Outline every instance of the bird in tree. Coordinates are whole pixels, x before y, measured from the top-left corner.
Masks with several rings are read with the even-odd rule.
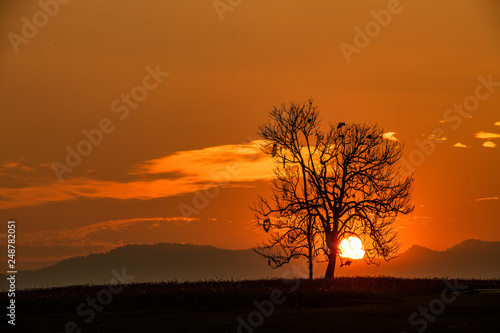
[[[375,124],[343,123],[322,128],[318,109],[310,100],[304,103],[283,104],[270,110],[270,122],[259,127],[259,136],[263,139],[262,150],[276,162],[270,197],[259,197],[253,208],[259,225],[269,233],[269,238],[256,250],[262,257],[266,258],[273,268],[282,266],[294,258],[305,257],[309,264],[309,277],[312,278],[313,261],[328,261],[325,278],[333,278],[338,257],[342,266],[351,264],[341,257],[339,247],[340,241],[348,237],[359,237],[365,249],[364,261],[379,264],[381,260],[389,260],[397,256],[400,245],[394,223],[398,214],[412,213],[411,195],[414,179],[413,174],[403,176],[399,161],[402,156],[404,145],[397,141],[383,138],[384,131]]]

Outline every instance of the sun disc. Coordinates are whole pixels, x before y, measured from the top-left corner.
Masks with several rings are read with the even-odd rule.
[[[364,247],[360,239],[359,238],[354,236],[350,236],[350,237],[343,239],[340,244],[340,256],[344,258],[355,259],[362,259],[364,256],[365,252]]]

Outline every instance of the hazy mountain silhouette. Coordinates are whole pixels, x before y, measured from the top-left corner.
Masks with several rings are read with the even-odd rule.
[[[471,239],[463,242],[445,251],[434,251],[427,248],[415,245],[410,248],[395,259],[388,262],[383,262],[380,266],[370,265],[368,266],[362,262],[355,262],[350,266],[339,268],[338,273],[344,275],[389,275],[397,277],[445,277],[476,278],[500,278],[500,242],[489,242]]]
[[[255,279],[268,277],[280,277],[279,272],[268,267],[267,262],[263,260],[252,250],[226,250],[208,246],[200,246],[188,244],[178,244],[162,243],[153,245],[128,245],[114,249],[108,252],[70,258],[50,266],[38,270],[22,271],[17,274],[17,288],[48,286],[58,286],[78,284],[96,284],[108,283],[114,276],[112,272],[113,269],[121,273],[123,266],[127,275],[135,276],[133,282],[172,280],[176,279],[180,281],[189,280],[222,279],[226,280],[233,279]],[[4,275],[0,289],[5,290],[6,285]]]
[[[134,282],[170,280],[176,279],[180,281],[191,280],[222,279],[256,279],[270,277],[282,277],[289,267],[274,270],[269,268],[266,260],[261,259],[253,250],[226,250],[208,246],[200,246],[188,244],[168,244],[164,243],[152,245],[129,245],[117,248],[105,253],[93,254],[87,256],[70,258],[48,267],[37,270],[19,272],[17,276],[17,288],[96,283],[108,283],[113,276],[112,269],[120,272],[124,266],[126,274],[135,276]],[[390,262],[384,262],[379,266],[371,265],[367,266],[363,261],[356,261],[350,266],[344,266],[336,271],[337,276],[356,275],[388,275],[400,277],[451,277],[474,278],[500,278],[500,242],[488,242],[477,240],[467,240],[445,251],[435,251],[415,245]],[[314,275],[318,277],[325,273],[325,265],[316,265]],[[2,276],[1,290],[7,290],[5,276]]]

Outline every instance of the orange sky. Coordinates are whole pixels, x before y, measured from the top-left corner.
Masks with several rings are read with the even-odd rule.
[[[423,163],[415,167],[414,214],[400,218],[397,223],[405,249],[415,243],[441,251],[466,239],[500,240],[500,186],[498,172],[500,161],[500,87],[485,87],[479,77],[500,83],[500,7],[495,0],[401,1],[398,7],[391,1],[340,1],[248,0],[223,13],[218,13],[212,1],[73,1],[50,8],[54,14],[21,43],[12,43],[13,33],[22,38],[24,21],[43,20],[39,1],[3,1],[0,8],[0,98],[2,105],[0,175],[0,221],[18,220],[19,268],[39,267],[47,262],[103,250],[130,243],[185,242],[229,248],[249,248],[259,243],[266,235],[254,225],[248,205],[267,190],[272,164],[254,150],[258,124],[267,121],[267,112],[274,104],[313,97],[325,122],[376,122],[400,141],[406,142],[406,160],[424,155]],[[59,180],[50,164],[56,161],[66,165],[67,145],[75,150],[85,137],[84,133],[100,127],[109,132],[95,137],[100,142]],[[340,45],[355,45],[355,26],[363,30],[374,18],[372,13],[392,8],[391,21],[370,37],[369,45],[363,45],[347,59]],[[194,204],[198,192],[211,187],[212,197],[185,222],[181,210]],[[447,140],[434,140],[436,151],[425,156],[416,142],[429,138],[437,127],[444,131]],[[478,91],[483,97],[466,118],[447,110],[458,104],[472,102]],[[139,102],[121,100],[123,94],[135,94]],[[5,243],[6,223],[0,239]],[[82,151],[90,147],[80,144]]]

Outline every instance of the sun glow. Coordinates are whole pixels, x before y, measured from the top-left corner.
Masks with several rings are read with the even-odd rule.
[[[340,244],[340,256],[344,258],[357,259],[362,259],[364,256],[365,252],[364,247],[361,241],[358,237],[352,236],[349,237],[344,239],[343,239]]]

